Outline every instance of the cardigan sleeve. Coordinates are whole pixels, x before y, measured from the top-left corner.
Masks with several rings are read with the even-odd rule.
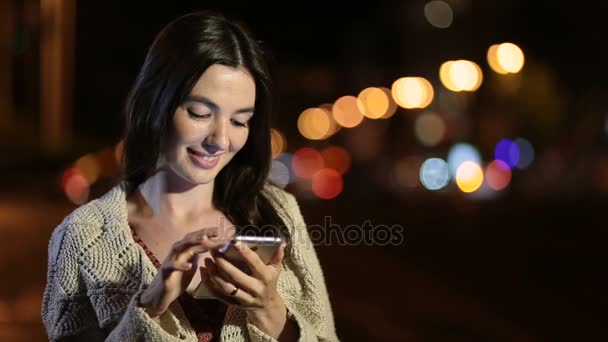
[[[141,289],[133,296],[124,313],[118,322],[108,327],[101,327],[97,318],[95,309],[92,305],[87,293],[86,276],[80,267],[79,256],[82,252],[84,244],[79,234],[75,232],[82,228],[77,224],[71,223],[68,218],[54,230],[49,243],[47,282],[43,295],[42,312],[43,323],[50,341],[86,340],[93,341],[133,341],[137,340],[156,341],[196,341],[194,334],[186,330],[178,324],[176,318],[168,311],[157,320],[151,319],[144,310],[137,305],[137,300],[143,289]]]
[[[339,341],[335,329],[333,314],[321,266],[298,204],[294,196],[286,192],[281,191],[285,200],[283,206],[288,217],[286,224],[288,225],[292,241],[288,261],[283,265],[290,267],[302,285],[301,297],[294,300],[284,300],[287,307],[288,319],[294,320],[299,328],[299,341]],[[276,340],[262,332],[254,325],[248,322],[247,327],[252,341],[261,342],[275,342]]]

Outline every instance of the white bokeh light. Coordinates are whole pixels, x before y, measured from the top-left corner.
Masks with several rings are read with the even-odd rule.
[[[423,162],[420,169],[420,179],[422,184],[426,189],[431,190],[438,190],[444,188],[449,182],[450,178],[450,174],[448,164],[443,160],[439,158],[430,158]]]

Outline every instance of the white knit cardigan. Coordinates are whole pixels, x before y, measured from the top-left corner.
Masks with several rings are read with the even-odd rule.
[[[178,302],[174,301],[158,321],[153,320],[137,304],[137,297],[149,286],[157,271],[141,246],[133,240],[128,223],[124,183],[113,188],[104,195],[74,210],[53,232],[49,245],[48,270],[42,308],[42,318],[50,340],[74,339],[88,341],[197,341],[196,334]],[[263,189],[279,200],[272,202],[291,233],[292,241],[283,263],[283,268],[278,281],[278,291],[287,307],[289,318],[297,322],[300,334],[299,341],[337,341],[332,311],[321,267],[296,200],[294,196],[276,187],[268,185]],[[247,321],[244,310],[232,305],[227,310],[221,330],[221,341],[276,341]]]

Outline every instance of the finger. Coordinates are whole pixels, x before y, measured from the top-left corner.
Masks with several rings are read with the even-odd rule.
[[[238,285],[254,296],[258,296],[262,291],[262,286],[256,278],[252,277],[223,257],[219,252],[212,250],[212,254],[214,257],[214,261],[217,273],[225,279],[230,282]]]
[[[255,278],[261,279],[265,279],[265,271],[266,265],[261,259],[258,254],[253,251],[244,243],[239,241],[235,244],[235,248],[239,251],[245,261],[250,268]]]
[[[190,269],[184,271],[184,273],[182,281],[182,290],[185,290],[188,286],[193,278],[197,268],[198,268],[198,263],[200,254],[196,254],[193,258],[190,263]]]
[[[217,291],[219,295],[229,301],[236,300],[237,303],[245,305],[250,305],[255,302],[254,298],[246,289],[241,287],[240,284],[235,284],[225,279],[218,274],[216,266],[211,262],[207,262],[207,272],[208,276],[213,288]],[[237,288],[236,294],[232,295],[234,292]]]
[[[201,274],[201,278],[204,285],[211,294],[216,298],[227,304],[231,305],[238,304],[234,298],[227,298],[210,278],[209,268],[202,267],[200,268]]]
[[[282,268],[282,263],[285,253],[285,251],[287,244],[284,242],[273,255],[270,260],[268,265],[280,269]]]
[[[219,247],[227,242],[228,238],[224,237],[220,237],[217,228],[206,228],[200,230],[189,233],[181,240],[177,242],[173,245],[173,251],[176,253],[183,251],[190,247],[200,245],[199,249],[208,248],[202,251],[203,253],[209,249]]]
[[[227,295],[225,292],[213,277],[212,275],[213,271],[212,270],[213,266],[208,266],[204,268],[201,267],[201,272],[202,280],[204,284],[212,295],[221,301],[229,305],[247,305],[249,304],[239,302],[239,299],[236,295],[234,296]]]
[[[211,240],[204,234],[200,240],[196,238],[190,237],[186,239],[182,240],[178,242],[173,246],[171,254],[173,259],[176,264],[187,263],[191,263],[194,256],[199,253],[203,253],[208,251],[213,248],[217,248],[224,244],[224,241],[215,240]]]

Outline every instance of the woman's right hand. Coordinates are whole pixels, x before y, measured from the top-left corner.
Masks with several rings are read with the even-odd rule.
[[[189,233],[181,240],[174,243],[169,254],[163,262],[155,277],[147,289],[140,296],[139,303],[152,318],[156,318],[166,311],[170,304],[180,296],[185,291],[192,279],[198,267],[198,257],[200,254],[219,247],[226,243],[228,240],[219,236],[219,229],[215,228],[205,228]]]

